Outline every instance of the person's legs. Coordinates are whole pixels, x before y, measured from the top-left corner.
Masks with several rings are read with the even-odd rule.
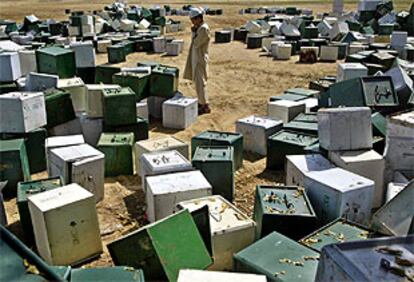
[[[210,111],[210,109],[208,103],[208,98],[206,89],[207,83],[205,79],[201,76],[197,76],[194,81],[197,94],[198,98],[199,108],[199,112],[202,113],[209,113]]]

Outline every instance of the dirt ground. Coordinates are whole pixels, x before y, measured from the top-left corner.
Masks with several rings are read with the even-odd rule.
[[[247,50],[245,44],[233,42],[228,44],[211,44],[210,53],[210,67],[208,87],[212,113],[199,117],[197,122],[184,131],[165,130],[160,124],[151,124],[150,137],[165,134],[170,134],[189,143],[192,136],[200,132],[210,129],[214,130],[235,131],[235,120],[253,114],[266,116],[266,105],[270,96],[280,94],[286,89],[294,87],[307,87],[311,80],[336,73],[336,63],[319,63],[311,65],[297,64],[298,58],[294,57],[289,61],[274,61],[258,50]],[[113,265],[106,248],[105,244],[144,225],[145,198],[140,188],[140,180],[138,176],[121,176],[114,178],[106,178],[105,183],[105,199],[97,205],[104,252],[100,257],[84,265],[84,267]],[[102,9],[105,4],[112,3],[108,0],[91,1],[67,0],[48,1],[44,0],[1,0],[0,5],[0,17],[21,21],[25,15],[34,14],[41,18],[67,19],[63,9],[84,10]],[[206,21],[211,26],[213,37],[215,30],[228,27],[238,27],[250,19],[260,18],[260,15],[239,15],[237,11],[243,7],[262,6],[296,6],[313,9],[316,13],[330,11],[332,6],[331,1],[192,1],[197,5],[207,5],[213,8],[224,8],[224,16],[207,16]],[[245,153],[244,167],[236,173],[236,195],[235,204],[248,215],[252,214],[255,186],[259,184],[283,183],[283,171],[265,171],[265,158]],[[151,60],[179,67],[182,75],[190,41],[188,17],[173,17],[186,23],[186,30],[173,36],[185,39],[184,53],[177,57],[168,57],[152,54],[135,53],[128,56],[126,65],[134,66],[139,60]],[[21,237],[20,222],[15,200],[10,200],[5,203],[11,230]],[[195,96],[194,85],[180,78],[179,89],[185,96]],[[397,10],[409,8],[410,0],[394,1]],[[168,1],[157,1],[158,4],[173,3],[176,7],[192,2]],[[128,1],[132,4],[153,5],[154,1]],[[356,9],[356,3],[347,1],[345,7],[348,11]],[[107,59],[106,54],[98,56],[98,63],[104,63]],[[33,179],[47,177],[47,172],[33,175]]]

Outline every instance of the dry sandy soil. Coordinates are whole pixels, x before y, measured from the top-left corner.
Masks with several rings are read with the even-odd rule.
[[[171,134],[189,143],[192,136],[207,129],[234,131],[235,120],[252,114],[265,115],[267,102],[270,95],[279,95],[286,89],[294,87],[307,87],[310,80],[336,73],[335,63],[319,63],[311,65],[297,64],[298,58],[294,57],[289,61],[275,61],[265,55],[258,50],[248,50],[245,45],[239,42],[234,42],[227,44],[211,44],[210,53],[210,77],[208,85],[212,113],[199,117],[198,121],[186,130],[178,132],[164,129],[160,124],[151,124],[150,137],[163,134]],[[112,261],[106,249],[107,243],[144,225],[145,199],[140,187],[140,180],[138,176],[121,176],[114,178],[107,178],[105,182],[105,199],[97,205],[102,238],[105,251],[100,257],[83,265],[87,267],[112,265]],[[191,2],[197,5],[207,5],[213,8],[224,8],[224,16],[205,17],[213,31],[228,27],[238,27],[250,19],[258,18],[260,15],[240,15],[236,12],[243,7],[262,6],[296,6],[312,9],[316,12],[326,12],[331,10],[331,1],[225,1],[192,1],[188,2],[172,1],[157,1],[156,3],[173,3],[173,6],[181,6]],[[90,1],[68,0],[57,1],[35,0],[0,0],[0,17],[21,21],[25,15],[34,14],[41,18],[67,19],[63,9],[84,10],[102,9],[105,4],[112,3],[108,0]],[[255,185],[262,184],[283,183],[283,171],[265,171],[265,159],[247,153],[244,162],[244,167],[236,173],[236,195],[235,204],[249,215],[252,213]],[[185,52],[178,57],[166,57],[136,53],[128,56],[126,65],[134,65],[141,60],[152,60],[179,67],[182,73],[184,68],[190,41],[188,19],[184,17],[175,17],[186,23],[186,31],[174,35],[185,40]],[[11,230],[21,237],[20,223],[15,200],[6,201],[6,207]],[[194,87],[190,82],[180,79],[179,89],[184,95],[195,96]],[[396,10],[408,9],[410,0],[395,1]],[[154,5],[154,1],[130,1],[130,4]],[[346,1],[345,9],[352,10],[356,8],[355,2]],[[106,62],[106,55],[98,55],[99,64]],[[34,179],[46,177],[47,173],[33,175]],[[139,191],[130,191],[131,188]]]

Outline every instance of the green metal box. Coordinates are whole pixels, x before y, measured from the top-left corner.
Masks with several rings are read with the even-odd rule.
[[[44,92],[45,100],[46,111],[47,123],[47,128],[52,128],[56,126],[67,122],[72,120],[76,118],[75,112],[71,98],[71,94],[68,91],[59,89],[49,89]]]
[[[327,245],[331,244],[335,244],[352,241],[363,240],[369,239],[370,232],[367,228],[356,223],[349,222],[344,219],[340,218],[324,226],[318,230],[307,236],[301,239],[299,242],[304,245],[318,252],[321,252],[322,248]]]
[[[19,213],[21,225],[26,239],[29,244],[34,244],[34,238],[33,227],[30,215],[27,198],[32,195],[53,189],[63,186],[62,181],[60,177],[54,177],[56,178],[51,178],[32,181],[24,182],[19,182],[17,188],[17,205]]]
[[[94,84],[95,82],[95,77],[96,67],[94,66],[92,67],[87,67],[77,68],[76,71],[76,76],[80,78],[86,84]]]
[[[391,78],[387,76],[381,76],[377,77],[369,77],[357,78],[343,81],[333,84],[329,89],[331,101],[333,107],[342,106],[358,106],[381,107],[394,107],[399,106],[398,97],[394,89],[394,85]]]
[[[161,65],[154,68],[151,73],[150,80],[150,95],[168,98],[173,97],[176,92],[178,88],[178,84],[179,70],[178,68]]]
[[[145,280],[143,271],[140,269],[135,269],[131,267],[121,266],[116,267],[111,267],[85,268],[79,268],[71,270],[71,282],[81,282],[94,281],[107,282],[118,281],[122,282],[126,281],[133,282],[144,282]]]
[[[115,126],[111,126],[104,124],[103,127],[103,132],[112,132],[116,133],[121,132],[132,132],[134,135],[135,142],[148,139],[149,135],[148,133],[149,129],[148,126],[148,122],[146,119],[139,117],[136,118],[136,123],[125,125]]]
[[[104,65],[100,65],[96,66],[95,73],[95,83],[113,84],[112,79],[114,74],[115,74],[121,71],[121,68],[117,66],[109,64],[102,64]]]
[[[3,190],[3,195],[7,198],[15,197],[17,193],[17,183],[20,181],[27,181],[31,179],[29,164],[25,144],[24,139],[14,139],[10,140],[0,140],[0,181],[9,181]]]
[[[230,146],[198,146],[192,159],[192,165],[203,173],[207,180],[211,184],[213,191],[213,195],[221,195],[232,203],[234,195],[234,149]]]
[[[113,75],[112,82],[119,85],[123,87],[130,87],[134,92],[136,96],[136,101],[139,101],[149,96],[149,88],[150,74],[143,73],[125,72],[120,72]]]
[[[108,62],[111,63],[116,63],[125,62],[126,60],[126,56],[125,49],[124,45],[120,44],[116,44],[107,47],[108,58]]]
[[[7,82],[3,83],[0,83],[0,94],[4,94],[6,93],[18,91],[18,88],[16,82]]]
[[[59,47],[51,46],[53,47],[47,47],[36,50],[36,56],[37,68],[38,72],[42,73],[55,74],[62,78],[69,78],[75,76],[76,72],[75,55],[73,50]]]
[[[193,219],[188,210],[182,210],[168,217],[146,226],[123,237],[107,245],[110,254],[115,265],[125,265],[137,268],[142,268],[147,279],[151,281],[156,280],[162,280],[177,281],[179,269],[205,269],[213,262]]]
[[[243,166],[243,135],[238,133],[227,132],[213,131],[205,131],[191,138],[191,156],[193,157],[198,146],[232,146],[234,154],[234,169],[237,170]]]
[[[25,245],[4,226],[0,224],[0,248],[2,257],[0,260],[0,281],[23,281],[27,282],[34,281],[32,282],[49,281],[67,281],[70,267],[54,266],[50,266],[46,263],[30,249]]]
[[[295,186],[268,186],[260,185],[256,187],[254,210],[253,218],[256,223],[256,238],[261,238],[266,236],[272,232],[276,231],[294,240],[298,240],[317,228],[317,218],[310,202],[303,188]]]
[[[45,145],[45,141],[47,137],[47,130],[44,128],[38,128],[27,133],[4,133],[0,134],[0,139],[3,140],[22,138],[25,140],[25,145],[29,163],[30,172],[31,174],[40,172],[45,170],[46,168]]]
[[[248,247],[234,255],[234,270],[238,272],[243,272],[261,274],[266,275],[268,281],[278,281],[276,282],[289,281],[295,282],[300,281],[304,281],[314,282],[318,264],[319,253],[312,250],[292,240],[277,232],[273,232],[267,236],[257,241]]]
[[[97,149],[104,153],[105,157],[105,176],[132,175],[134,171],[133,168],[133,157],[134,137],[134,133],[102,133],[99,140],[97,145]]]
[[[305,148],[318,142],[318,137],[315,135],[303,132],[299,132],[287,130],[282,130],[277,133],[269,137],[268,142],[267,169],[283,169],[285,162],[285,156],[288,155],[303,154]]]
[[[136,104],[135,93],[128,87],[125,87],[117,89],[103,89],[103,106],[104,122],[106,125],[113,126],[133,124],[136,120],[137,116],[136,111]]]

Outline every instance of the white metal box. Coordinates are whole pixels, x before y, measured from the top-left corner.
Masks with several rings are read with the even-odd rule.
[[[337,66],[337,77],[336,82],[347,80],[354,78],[363,77],[368,75],[368,69],[363,64],[359,63],[339,63]]]
[[[383,157],[373,150],[357,150],[353,151],[329,151],[329,158],[333,163],[339,167],[367,178],[375,182],[375,190],[372,204],[373,208],[378,208],[383,204],[384,200],[385,193],[384,186],[384,177],[385,161]]]
[[[122,87],[118,85],[106,84],[86,84],[86,111],[89,117],[94,118],[99,118],[103,117],[103,90],[106,89],[119,89]]]
[[[266,276],[262,275],[242,273],[229,272],[215,271],[197,270],[191,269],[183,269],[179,271],[178,282],[267,282]]]
[[[179,55],[181,50],[181,46],[179,42],[170,42],[166,43],[166,51],[167,55],[172,56],[177,56]]]
[[[82,113],[79,115],[79,119],[81,126],[83,137],[84,135],[85,142],[92,146],[96,147],[97,144],[101,134],[102,134],[103,130],[103,118],[90,118],[86,113]]]
[[[163,113],[162,116],[163,122],[163,126],[167,128],[181,129],[185,129],[197,120],[198,114],[198,101],[196,98],[192,98],[180,96],[176,96],[162,103],[162,109]]]
[[[0,95],[0,132],[13,133],[25,133],[46,125],[47,123],[46,117],[45,100],[43,93],[39,92],[35,92],[31,93],[27,92],[12,92]]]
[[[148,220],[151,222],[161,219],[173,213],[177,204],[180,202],[196,198],[208,196],[212,194],[212,187],[200,171],[194,170],[195,171],[182,172],[151,176],[146,177],[146,183],[147,191],[146,195],[147,213]]]
[[[80,135],[74,135],[58,136],[54,136],[46,138],[45,143],[45,148],[46,160],[48,160],[50,153],[51,150],[56,148],[72,146],[77,145],[85,144],[85,141],[83,135],[79,134]]]
[[[406,31],[393,31],[391,37],[391,47],[395,49],[397,49],[403,47],[404,47],[407,42],[408,34]]]
[[[140,117],[146,119],[148,122],[149,120],[149,116],[147,100],[145,99],[138,102],[136,103],[137,117]]]
[[[81,112],[86,110],[86,88],[84,83],[82,79],[78,77],[73,77],[75,78],[59,79],[58,84],[58,88],[64,89],[70,93],[73,106],[75,111],[77,112]]]
[[[54,177],[61,176],[64,184],[77,183],[95,195],[96,202],[101,201],[104,196],[104,154],[87,144],[83,144],[79,145],[52,149],[50,152],[48,162],[49,176]]]
[[[321,147],[327,150],[353,150],[368,149],[372,148],[372,134],[371,111],[369,107],[349,107],[347,108],[332,108],[319,110],[317,114],[318,122],[318,128],[319,142]]]
[[[268,116],[275,119],[284,121],[283,122],[283,123],[287,123],[297,116],[298,114],[303,113],[304,113],[306,109],[306,105],[305,103],[300,101],[280,100],[275,100],[277,101],[269,101],[268,104]]]
[[[96,56],[95,55],[95,50],[92,42],[91,41],[87,41],[85,42],[74,42],[70,44],[70,48],[74,50],[75,54],[75,59],[77,69],[78,68],[95,67]]]
[[[288,60],[291,58],[292,50],[292,45],[290,44],[279,44],[275,45],[272,45],[272,56],[277,59],[282,60]],[[273,52],[273,47],[276,50],[274,51]]]
[[[191,212],[192,212],[206,205],[209,207],[209,212],[212,250],[214,259],[214,263],[207,269],[212,270],[216,270],[227,271],[232,270],[233,255],[251,244],[255,241],[255,230],[256,226],[255,222],[224,198],[218,195],[217,195],[185,201],[178,204],[179,208],[186,208]]]
[[[19,78],[22,74],[20,65],[19,56],[17,52],[2,52],[4,53],[0,53],[0,82],[10,82],[14,81]]]
[[[142,154],[147,153],[161,151],[166,151],[175,150],[179,152],[183,156],[189,160],[189,145],[186,143],[172,136],[167,136],[163,137],[152,138],[147,140],[142,140],[135,143],[135,159],[136,163],[135,164],[136,172],[139,176],[141,172],[141,165],[140,158]]]
[[[35,50],[19,50],[18,52],[20,64],[21,75],[24,76],[31,72],[36,72],[37,70],[37,66]]]
[[[100,53],[107,53],[107,48],[112,45],[111,40],[107,40],[106,39],[102,40],[98,40],[97,43],[97,52]]]
[[[95,206],[95,202],[93,194],[76,184],[71,184],[66,186],[61,187],[40,193],[28,197],[29,208],[34,231],[37,250],[42,258],[48,263],[52,265],[69,265],[76,264],[102,253],[102,247],[98,219]]]
[[[265,117],[261,117],[252,115],[248,117],[240,119],[236,122],[236,132],[243,134],[243,146],[244,150],[252,152],[257,153],[264,156],[267,155],[267,140],[269,136],[273,134],[282,129],[284,123],[280,120],[276,120],[269,118]]]
[[[169,151],[163,151],[157,152],[145,153],[140,156],[141,160],[140,159],[141,167],[141,171],[140,175],[142,180],[142,188],[145,194],[146,193],[145,178],[148,176],[184,171],[188,171],[193,169],[191,162],[175,150]]]
[[[49,135],[54,136],[74,135],[79,134],[83,134],[82,129],[81,122],[80,124],[80,120],[78,117],[74,119],[64,123],[58,125],[50,129],[49,130]]]
[[[154,53],[162,53],[166,52],[166,46],[167,42],[165,37],[156,37],[154,38],[153,39],[153,47]]]
[[[304,187],[305,181],[305,177],[307,173],[315,171],[322,171],[336,167],[332,163],[320,154],[308,154],[306,155],[286,155],[286,177],[285,181],[286,185],[299,186]]]
[[[371,214],[373,196],[375,185],[373,181],[353,173],[340,168],[333,168],[325,170],[308,172],[305,176],[304,186],[310,200],[319,220],[323,223],[328,223],[338,218],[343,217],[351,221],[365,225],[369,222]]]
[[[53,88],[57,88],[59,77],[56,75],[41,73],[31,72],[27,75],[26,88],[29,91],[43,91],[47,89]]]
[[[320,49],[320,61],[333,62],[337,60],[338,58],[338,47],[336,46],[321,46]]]

